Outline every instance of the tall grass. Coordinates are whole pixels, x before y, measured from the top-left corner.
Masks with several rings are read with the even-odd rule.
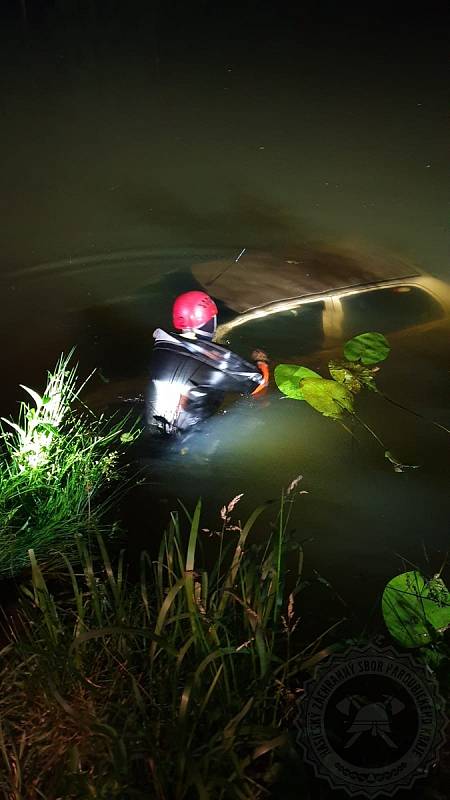
[[[309,646],[302,643],[296,608],[302,586],[302,550],[286,532],[293,493],[284,495],[275,524],[270,525],[263,545],[251,543],[253,528],[266,506],[256,509],[244,524],[232,522],[233,502],[222,510],[222,524],[218,532],[202,529],[200,501],[191,515],[173,513],[154,562],[144,551],[140,559],[140,579],[132,584],[125,576],[123,552],[113,566],[101,535],[97,535],[102,566],[97,570],[90,550],[83,538],[76,539],[82,571],[76,572],[67,558],[63,586],[55,598],[50,591],[48,578],[31,549],[32,585],[25,588],[20,618],[10,633],[11,643],[0,655],[0,683],[8,689],[0,696],[0,786],[6,797],[21,800],[39,798],[154,798],[158,800],[216,800],[266,797],[274,774],[277,752],[286,745],[289,722],[296,707],[301,671],[314,661],[322,636]],[[211,547],[214,551],[211,570],[206,568],[206,550],[211,561]],[[291,568],[287,571],[287,553],[292,547]]]
[[[48,556],[66,542],[73,544],[73,534],[84,529],[93,520],[98,522],[106,507],[111,494],[104,491],[118,474],[118,449],[125,440],[134,438],[136,431],[125,433],[126,421],[112,421],[103,416],[97,416],[80,402],[80,394],[85,384],[78,381],[76,367],[70,365],[72,353],[61,356],[53,372],[49,372],[43,396],[26,386],[22,386],[32,400],[21,403],[18,421],[3,419],[0,428],[0,575],[17,573],[28,562],[28,549],[32,548],[38,556]]]

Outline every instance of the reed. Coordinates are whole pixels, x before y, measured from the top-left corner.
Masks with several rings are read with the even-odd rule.
[[[80,401],[80,394],[86,383],[77,379],[77,367],[69,365],[73,356],[73,350],[67,356],[61,355],[53,372],[49,372],[43,395],[23,385],[30,399],[21,403],[17,421],[2,418],[0,426],[0,576],[15,574],[28,564],[28,550],[32,548],[38,557],[51,557],[66,544],[73,550],[74,533],[83,531],[94,521],[97,525],[113,500],[115,480],[119,475],[119,454],[126,442],[135,439],[137,430],[128,424],[128,420],[97,416]]]
[[[65,557],[65,569],[58,574],[58,593],[52,593],[51,571],[41,568],[32,550],[29,554],[32,570],[31,586],[24,587],[19,620],[9,629],[10,643],[0,654],[0,683],[8,689],[0,695],[0,789],[13,800],[41,798],[155,798],[163,800],[266,798],[280,751],[287,746],[289,722],[296,710],[300,676],[322,646],[322,634],[309,646],[303,641],[295,607],[302,585],[302,550],[287,533],[286,523],[295,492],[284,493],[274,524],[268,525],[263,545],[254,540],[254,526],[267,507],[257,508],[245,523],[235,522],[228,503],[218,532],[201,528],[201,501],[192,514],[173,513],[155,561],[144,551],[141,556],[139,581],[130,582],[125,573],[123,553],[113,562],[99,532],[96,551],[82,536],[76,538],[80,568],[76,570]],[[295,566],[286,573],[287,551],[296,547]],[[214,547],[212,570],[205,566],[210,558]]]

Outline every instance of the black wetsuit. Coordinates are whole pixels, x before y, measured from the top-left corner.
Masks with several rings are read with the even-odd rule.
[[[150,367],[150,376],[146,398],[146,417],[148,425],[159,428],[167,433],[183,432],[210,416],[217,410],[228,392],[250,394],[265,380],[258,368],[222,346],[199,339],[191,339],[157,329],[153,334],[155,341]]]

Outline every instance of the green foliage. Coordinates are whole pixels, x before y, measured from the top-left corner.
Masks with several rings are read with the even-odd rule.
[[[344,356],[349,362],[358,361],[365,365],[372,365],[380,362],[386,359],[390,351],[390,347],[386,337],[382,334],[374,332],[369,332],[358,335],[345,343],[344,348]]]
[[[39,797],[104,798],[110,800],[151,797],[160,800],[226,800],[266,797],[274,754],[286,743],[291,717],[295,711],[299,674],[308,661],[320,660],[323,634],[309,647],[299,638],[295,605],[301,590],[302,550],[286,533],[295,481],[284,496],[277,519],[260,546],[250,541],[254,524],[265,508],[256,509],[244,525],[232,523],[231,512],[238,498],[222,509],[219,531],[202,530],[200,502],[186,526],[174,512],[155,561],[143,552],[140,561],[140,581],[131,584],[124,574],[122,553],[114,566],[101,537],[97,536],[102,565],[97,570],[84,538],[76,538],[81,568],[75,573],[68,559],[57,598],[52,596],[49,570],[40,569],[32,552],[32,587],[24,587],[20,621],[12,644],[0,653],[0,682],[9,690],[0,694],[0,790],[18,800],[33,796],[29,787],[39,786]],[[289,590],[286,586],[286,552],[295,547],[299,565],[289,573]],[[216,544],[213,570],[206,571],[203,551],[206,536],[209,550]]]
[[[137,432],[134,426],[126,432],[127,420],[115,421],[95,414],[79,402],[79,394],[84,385],[78,386],[76,368],[68,366],[73,353],[60,357],[54,371],[49,373],[43,396],[28,387],[23,387],[33,400],[33,404],[22,401],[18,421],[3,419],[4,427],[0,427],[0,574],[14,574],[28,563],[28,550],[33,549],[38,557],[48,557],[68,541],[73,547],[73,534],[99,521],[109,504],[105,491],[119,474],[118,466],[120,437],[136,438]]]
[[[399,473],[409,469],[417,469],[419,465],[405,464],[397,458],[379,437],[356,413],[354,407],[354,396],[364,388],[382,395],[388,402],[393,402],[378,390],[373,375],[380,367],[368,367],[385,359],[390,351],[389,343],[381,333],[369,332],[357,336],[347,342],[344,347],[345,360],[330,360],[328,366],[332,380],[328,380],[302,366],[283,364],[275,368],[275,380],[278,388],[285,395],[293,399],[305,401],[322,415],[338,421],[350,434],[351,432],[342,420],[345,413],[352,414],[354,418],[375,440],[383,449],[385,457],[393,466],[395,472]]]
[[[450,594],[440,576],[435,576],[427,581],[419,571],[410,571],[396,576],[387,585],[382,596],[382,612],[387,627],[392,636],[403,646],[413,648],[434,643],[440,639],[442,634],[450,625]]]
[[[325,416],[337,419],[342,416],[344,411],[353,412],[353,398],[351,392],[342,384],[335,381],[319,378],[309,378],[302,381],[302,388],[304,399],[310,405]]]
[[[347,387],[352,392],[356,394],[362,389],[362,383],[355,374],[352,368],[354,366],[345,362],[333,361],[329,361],[329,371],[332,378],[339,383]]]
[[[319,374],[305,367],[288,364],[281,364],[276,366],[274,373],[275,380],[278,388],[285,395],[293,399],[303,400],[304,398],[301,383],[305,378],[321,378]]]
[[[334,380],[344,385],[356,395],[364,388],[377,392],[378,391],[375,383],[374,374],[380,368],[376,367],[372,368],[366,367],[356,362],[348,362],[344,360],[330,360],[328,365],[330,373]]]
[[[304,366],[285,364],[277,365],[274,372],[275,381],[278,388],[285,396],[299,400],[305,400],[326,416],[336,418],[340,416],[343,409],[353,413],[353,402],[350,393],[357,394],[364,388],[377,391],[373,375],[379,369],[368,366],[386,358],[390,350],[389,341],[381,334],[372,332],[361,334],[346,342],[344,348],[345,360],[330,360],[329,369],[333,381],[325,380],[317,373]],[[321,384],[306,383],[314,378],[320,380]]]

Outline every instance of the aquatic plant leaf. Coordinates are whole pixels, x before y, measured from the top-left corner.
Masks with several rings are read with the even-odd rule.
[[[344,384],[352,391],[356,393],[363,388],[378,392],[375,382],[374,374],[379,371],[380,367],[374,367],[364,366],[360,363],[355,361],[351,362],[344,360],[331,360],[329,363],[329,371],[333,378],[339,382]]]
[[[359,335],[346,342],[344,346],[344,356],[349,361],[361,361],[361,363],[366,365],[375,364],[386,359],[390,351],[390,346],[386,337],[382,334],[374,332],[367,332]]]
[[[276,366],[274,373],[275,381],[278,388],[284,395],[293,399],[303,400],[304,398],[300,382],[305,378],[321,378],[319,374],[305,367],[291,364],[280,364]]]
[[[333,380],[318,378],[307,378],[302,381],[301,387],[303,394],[303,398],[314,408],[325,416],[335,418],[339,418],[345,410],[351,413],[353,412],[353,397],[350,391],[343,385]]]
[[[350,367],[352,367],[345,362],[331,361],[329,363],[329,372],[333,379],[339,383],[345,386],[354,393],[358,393],[362,387],[361,381],[356,376]]]
[[[387,627],[391,635],[402,645],[406,647],[417,647],[431,643],[439,639],[441,634],[450,626],[450,594],[441,578],[438,575],[427,581],[419,571],[410,571],[396,576],[386,585],[382,598],[382,612]]]
[[[380,369],[377,367],[371,368],[363,366],[359,364],[358,365],[354,365],[358,367],[356,371],[357,378],[361,385],[370,390],[378,393],[378,389],[376,385],[375,380],[373,376],[374,372],[378,371]]]

